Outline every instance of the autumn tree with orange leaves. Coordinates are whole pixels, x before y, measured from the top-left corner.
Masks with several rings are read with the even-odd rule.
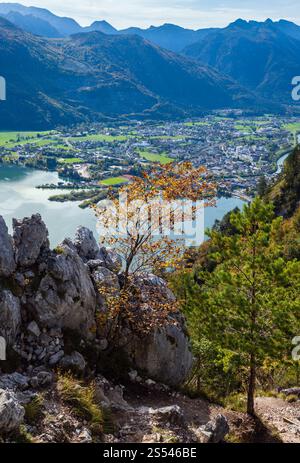
[[[114,321],[113,326],[120,326],[120,318],[125,318],[134,324],[142,326],[142,331],[153,325],[153,313],[155,313],[157,324],[161,324],[175,307],[174,302],[170,308],[157,295],[153,294],[149,298],[153,306],[151,311],[143,311],[144,315],[151,313],[151,319],[144,319],[139,315],[135,317],[134,312],[139,313],[139,298],[134,280],[137,275],[146,272],[163,273],[177,268],[184,256],[184,244],[182,238],[184,221],[193,221],[197,213],[197,208],[213,204],[216,193],[215,185],[204,167],[195,168],[189,161],[178,164],[173,163],[163,166],[156,166],[152,170],[143,173],[141,177],[133,177],[129,183],[122,186],[118,191],[110,189],[107,201],[98,204],[96,208],[96,215],[103,231],[101,238],[102,244],[112,247],[122,258],[124,265],[123,283],[121,296],[106,297],[111,308],[111,317]],[[187,200],[191,206],[186,212],[185,207]]]
[[[189,201],[194,203],[193,216],[196,212],[196,202],[205,201],[205,205],[212,205],[216,192],[214,183],[210,181],[207,171],[204,167],[194,168],[190,161],[179,164],[170,164],[153,168],[150,172],[144,172],[141,178],[134,177],[131,181],[120,188],[117,195],[115,190],[111,189],[109,193],[109,202],[102,202],[97,206],[96,211],[99,221],[107,232],[100,237],[102,243],[113,247],[120,255],[124,262],[124,270],[125,280],[129,275],[145,271],[170,269],[175,268],[182,254],[182,242],[180,238],[180,233],[176,234],[176,230],[182,231],[182,221],[194,217],[183,215],[182,201]],[[174,232],[171,239],[169,231]],[[120,198],[127,198],[122,202]]]

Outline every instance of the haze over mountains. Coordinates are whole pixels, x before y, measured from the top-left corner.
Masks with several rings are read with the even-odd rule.
[[[291,81],[294,76],[299,75],[300,69],[300,27],[288,22],[282,21],[275,23],[269,20],[263,23],[239,20],[226,28],[213,32],[196,43],[185,48],[183,53],[187,56],[197,59],[201,62],[211,66],[235,80],[247,88],[256,92],[266,98],[277,98],[278,101],[287,102],[291,99]]]
[[[83,27],[73,19],[65,17],[60,17],[52,13],[46,9],[35,7],[27,7],[17,3],[0,3],[0,16],[4,17],[16,25],[31,33],[48,37],[54,37],[58,38],[82,32],[90,32],[96,30],[108,34],[135,34],[153,42],[160,46],[176,52],[181,52],[186,47],[193,44],[206,37],[208,34],[223,30],[216,28],[209,28],[196,30],[186,29],[173,24],[165,24],[157,27],[153,26],[146,29],[142,29],[138,27],[132,27],[122,30],[118,30],[104,20],[95,20],[89,27]],[[272,24],[275,29],[293,38],[300,40],[300,27],[292,22],[283,20],[276,22],[267,19],[266,23],[260,23],[253,21],[248,22],[249,26],[268,24]],[[238,19],[237,24],[243,21]]]
[[[170,24],[146,29],[135,28],[119,31],[105,21],[95,21],[88,27],[81,27],[74,19],[58,17],[46,9],[4,3],[0,5],[0,73],[6,77],[8,100],[0,105],[0,122],[2,128],[48,128],[56,125],[124,116],[128,117],[171,118],[199,115],[211,109],[240,108],[255,111],[284,111],[296,106],[291,97],[291,79],[300,73],[300,27],[293,23],[283,20],[276,22],[269,20],[263,23],[239,20],[223,29],[205,29],[194,31]]]
[[[0,22],[0,68],[7,81],[7,101],[0,103],[0,120],[1,128],[49,128],[56,124],[68,124],[77,122],[129,115],[141,117],[161,118],[182,117],[192,114],[199,114],[204,110],[217,108],[255,106],[257,101],[253,95],[228,78],[201,64],[160,48],[137,36],[107,35],[100,32],[78,34],[62,39],[47,39],[26,33],[1,17]]]
[[[60,17],[55,15],[46,9],[35,7],[27,7],[17,3],[0,3],[0,15],[28,32],[50,38],[59,38],[82,32],[98,31],[109,34],[116,32],[117,33],[116,29],[105,21],[96,21],[88,27],[82,27],[73,19],[64,17]]]

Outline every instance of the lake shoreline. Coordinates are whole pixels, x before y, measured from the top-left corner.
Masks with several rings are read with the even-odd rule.
[[[54,247],[61,243],[66,236],[74,237],[76,230],[79,226],[85,226],[91,229],[97,237],[97,220],[92,209],[82,209],[78,207],[81,202],[68,202],[62,203],[49,201],[49,191],[35,188],[42,183],[54,183],[58,181],[58,174],[54,172],[48,172],[14,166],[6,166],[0,165],[0,215],[2,215],[7,223],[11,232],[12,229],[11,224],[13,218],[22,218],[36,213],[40,213],[49,230],[51,245]],[[217,198],[217,207],[206,208],[205,213],[205,228],[211,228],[216,220],[220,220],[228,212],[236,207],[242,207],[244,202],[237,198]]]
[[[49,190],[38,189],[38,185],[49,183],[57,184],[61,179],[57,172],[40,170],[36,169],[10,165],[0,164],[0,213],[8,224],[10,231],[12,230],[11,223],[13,218],[22,218],[39,212],[49,229],[51,245],[56,246],[67,236],[74,237],[76,230],[79,226],[85,226],[91,229],[97,237],[97,220],[92,209],[80,209],[80,201],[56,202],[49,201]],[[211,228],[214,224],[216,220],[220,220],[229,212],[237,207],[241,208],[252,199],[237,194],[230,197],[223,197],[217,198],[215,207],[209,207],[205,209],[205,228]],[[278,176],[282,170],[285,161],[289,154],[283,155],[277,162]],[[62,189],[62,194],[66,191]]]

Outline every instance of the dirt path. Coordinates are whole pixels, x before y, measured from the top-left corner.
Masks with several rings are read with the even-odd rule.
[[[263,398],[256,398],[256,404],[257,414],[264,424],[272,428],[281,440],[286,443],[300,443],[300,401],[291,404],[282,399],[274,398]]]
[[[264,442],[269,443],[278,442],[267,429],[257,420],[252,419],[246,414],[229,410],[200,398],[193,399],[183,394],[170,391],[169,392],[157,391],[132,385],[126,389],[125,398],[132,407],[137,411],[142,403],[144,408],[149,408],[156,409],[175,405],[179,406],[183,413],[185,418],[184,433],[182,427],[174,427],[167,429],[152,420],[150,416],[144,413],[139,416],[139,420],[132,417],[136,427],[144,436],[140,441],[145,441],[169,442],[176,438],[178,442],[197,442],[198,428],[214,418],[219,414],[223,414],[227,419],[230,427],[230,435],[225,439],[229,442]],[[134,436],[123,436],[124,442],[129,442],[138,437],[136,433]],[[121,417],[121,424],[130,422],[126,414]],[[156,430],[157,436],[153,435],[153,430]]]
[[[278,443],[282,442],[291,443],[300,443],[300,401],[291,404],[284,400],[273,398],[258,398],[256,401],[257,419],[254,419],[243,413],[231,411],[215,404],[211,404],[205,400],[199,398],[193,399],[182,394],[171,392],[169,393],[157,392],[141,388],[130,387],[126,398],[133,408],[138,408],[141,402],[148,407],[156,408],[177,405],[182,409],[190,432],[195,433],[198,427],[206,423],[217,415],[222,414],[227,418],[230,428],[230,435],[226,440],[230,442],[253,443]]]

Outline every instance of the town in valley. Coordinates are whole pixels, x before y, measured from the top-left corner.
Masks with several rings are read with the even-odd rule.
[[[109,187],[117,188],[156,163],[165,164],[172,162],[190,161],[196,166],[204,165],[217,183],[219,196],[235,196],[247,201],[255,194],[259,179],[263,176],[269,181],[278,174],[278,161],[290,153],[298,141],[300,130],[300,122],[299,118],[270,115],[251,117],[221,111],[196,120],[159,122],[141,121],[128,121],[121,123],[82,125],[42,132],[0,132],[0,163],[24,166],[41,170],[58,171],[60,180],[57,184],[41,184],[39,188],[54,190],[48,193],[51,201],[80,201],[80,206],[84,208],[94,204],[105,196]]]

